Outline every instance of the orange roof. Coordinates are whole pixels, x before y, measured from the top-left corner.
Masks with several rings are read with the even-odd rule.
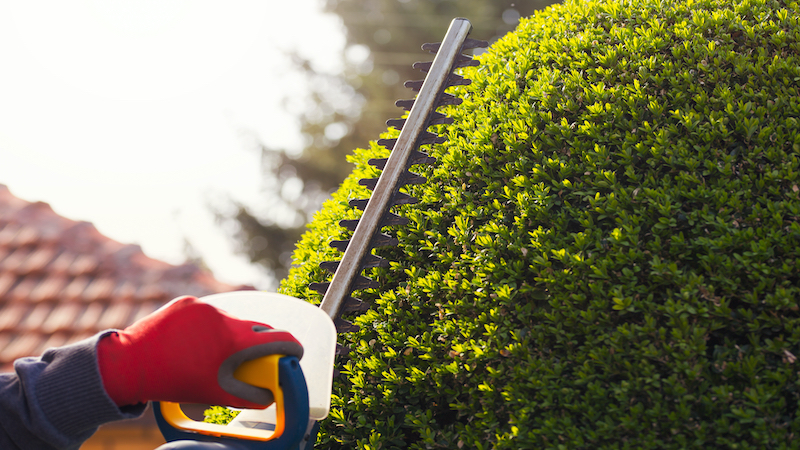
[[[5,185],[0,184],[0,371],[9,371],[14,360],[23,356],[40,355],[45,349],[77,341],[109,328],[123,328],[181,294],[199,296],[253,287],[233,286],[219,282],[209,273],[192,264],[176,266],[147,257],[138,245],[125,245],[103,236],[91,223],[73,221],[57,215],[48,204],[41,202],[31,203],[13,196]]]

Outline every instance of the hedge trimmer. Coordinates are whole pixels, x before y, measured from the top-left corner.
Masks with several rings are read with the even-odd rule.
[[[319,309],[302,300],[282,295],[251,291],[212,295],[204,300],[236,316],[269,324],[275,328],[289,330],[304,346],[306,352],[301,362],[295,358],[275,355],[243,363],[234,374],[240,380],[273,391],[276,404],[265,410],[244,410],[228,425],[211,424],[190,420],[178,405],[163,402],[155,407],[158,424],[168,443],[160,449],[268,449],[305,450],[313,448],[319,421],[327,416],[330,406],[334,354],[345,354],[349,350],[336,344],[336,332],[353,332],[356,326],[340,317],[344,313],[366,311],[369,305],[351,296],[352,291],[378,287],[378,283],[360,274],[366,268],[389,266],[388,260],[370,253],[373,248],[396,245],[396,239],[380,231],[384,227],[404,224],[408,220],[389,211],[393,205],[417,203],[416,199],[398,190],[405,185],[424,183],[426,178],[409,171],[412,165],[432,163],[436,160],[420,150],[421,146],[444,142],[445,138],[428,131],[429,126],[452,123],[452,119],[436,111],[439,106],[460,104],[461,100],[443,91],[450,86],[470,84],[469,80],[453,73],[456,68],[479,64],[469,56],[462,54],[463,50],[488,46],[487,42],[467,38],[471,28],[469,20],[458,18],[453,20],[442,43],[422,45],[422,49],[436,54],[433,62],[415,63],[413,67],[427,73],[424,80],[406,82],[405,86],[419,92],[415,100],[398,100],[395,105],[408,111],[407,118],[388,120],[387,125],[401,129],[397,139],[382,139],[377,142],[390,150],[389,158],[369,160],[370,164],[383,170],[379,178],[363,179],[358,182],[373,191],[370,198],[350,201],[350,205],[364,212],[359,220],[341,220],[340,225],[354,232],[349,240],[332,242],[331,246],[343,252],[342,260],[323,262],[320,267],[334,273],[330,283],[314,283],[308,287],[324,295]]]

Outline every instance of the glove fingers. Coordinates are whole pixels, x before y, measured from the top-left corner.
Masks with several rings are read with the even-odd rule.
[[[259,343],[280,342],[287,344],[285,347],[285,352],[280,352],[278,353],[294,356],[301,360],[304,353],[303,346],[289,331],[269,329],[271,330],[257,332],[255,341]]]
[[[227,393],[249,402],[268,407],[274,400],[273,394],[267,389],[251,385],[235,378],[234,373],[241,364],[247,361],[273,354],[291,355],[301,357],[303,352],[302,347],[297,341],[276,341],[258,344],[252,346],[239,351],[230,356],[220,365],[217,378],[219,386]]]
[[[284,354],[298,357],[298,359],[302,358],[303,352],[302,346],[292,334],[287,331],[275,329],[268,325],[262,323],[249,321],[240,321],[235,325],[233,324],[229,325],[232,330],[238,330],[233,333],[236,340],[235,346],[242,349],[260,344],[281,341],[296,344],[285,348],[291,353],[282,353]],[[264,356],[270,353],[259,355]]]

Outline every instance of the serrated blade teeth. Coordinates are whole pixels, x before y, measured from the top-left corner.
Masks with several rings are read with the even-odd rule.
[[[419,201],[417,198],[401,192],[394,193],[394,196],[392,202],[393,205],[414,204],[418,203]]]
[[[397,142],[397,138],[392,138],[394,139],[378,139],[377,144],[384,147],[389,150],[393,150],[394,146]]]
[[[341,311],[344,313],[363,312],[369,309],[370,305],[367,303],[351,296],[347,296],[344,301]]]
[[[335,354],[338,356],[344,356],[349,355],[350,351],[349,347],[344,346],[341,344],[337,343],[335,349]],[[334,369],[335,373],[334,372],[334,376],[338,376],[338,370]],[[337,330],[338,332],[338,327]]]
[[[454,122],[454,118],[449,117],[444,114],[434,111],[431,115],[429,119],[428,126],[434,125],[445,124],[451,124]]]
[[[368,160],[368,164],[381,170],[383,170],[388,160],[388,158],[373,158]]]
[[[348,205],[356,209],[361,210],[363,211],[368,203],[369,199],[356,199],[348,201]]]
[[[461,47],[462,51],[471,49],[476,48],[485,48],[489,45],[488,41],[479,40],[475,39],[468,38],[464,40],[464,41]],[[428,51],[432,53],[438,52],[441,46],[441,43],[426,43],[421,46],[423,51]]]
[[[456,105],[460,105],[463,101],[463,99],[447,93],[442,93],[437,102],[437,107],[442,106]]]
[[[440,144],[446,142],[448,138],[439,136],[437,134],[429,132],[420,132],[416,145]],[[393,150],[397,142],[397,138],[391,139],[379,139],[376,144],[383,146],[389,150]]]
[[[472,56],[464,54],[458,54],[454,63],[454,68],[458,68],[472,66],[476,66],[481,65],[479,61],[474,59]],[[412,68],[419,70],[424,73],[429,73],[433,63],[434,62],[430,61],[419,62],[415,62],[412,66]],[[470,47],[462,49],[465,50],[471,48],[477,48],[475,47]]]
[[[407,218],[390,212],[387,212],[381,220],[380,225],[382,227],[400,225],[406,225],[409,221]]]
[[[348,244],[349,244],[350,240],[334,240],[329,243],[329,246],[338,250],[343,253],[346,249]]]
[[[428,131],[421,131],[418,138],[422,142],[433,139],[438,137],[437,133],[433,133]]]
[[[418,199],[407,194],[397,191],[393,196],[390,206],[405,204],[413,204],[418,203]],[[368,203],[369,199],[357,199],[349,201],[349,205],[352,207],[363,211]]]
[[[371,238],[369,245],[370,248],[375,248],[392,246],[396,246],[398,243],[397,239],[385,233],[378,232]],[[344,253],[351,240],[335,240],[330,242],[329,246],[338,250]],[[407,196],[407,194],[402,194],[403,196]]]
[[[399,243],[397,239],[389,235],[384,233],[378,232],[372,238],[370,242],[370,247],[373,248],[392,246],[396,246]]]
[[[426,156],[424,158],[414,163],[409,163],[409,168],[411,165],[420,164],[426,164],[431,165],[435,163],[436,163],[437,159],[436,157]]]
[[[410,155],[408,159],[407,166],[408,167],[415,165],[422,164],[432,164],[436,162],[436,158],[430,156],[426,153],[421,151],[415,150]]]
[[[405,100],[397,100],[395,103],[396,106],[402,108],[407,111],[411,110],[415,101],[414,99],[407,99]]]
[[[448,78],[447,82],[445,87],[468,85],[472,83],[471,79],[468,79],[456,74],[451,74]],[[419,92],[421,90],[424,80],[409,80],[404,83],[404,87],[411,89],[415,92]]]
[[[338,261],[325,261],[321,263],[320,262],[319,267],[332,273],[336,273],[335,272],[338,267],[340,262]]]
[[[406,168],[416,165],[423,164],[432,164],[436,162],[436,158],[430,156],[426,153],[418,150],[411,151],[407,161]],[[379,169],[383,170],[389,158],[373,158],[368,161],[369,164]]]
[[[330,286],[330,282],[326,282],[322,283],[311,283],[309,284],[309,288],[319,293],[324,295],[327,291],[329,286]]]
[[[357,290],[373,288],[372,289],[380,287],[376,281],[361,275],[357,275],[359,276],[354,277],[350,286],[350,291]]]
[[[412,66],[412,68],[417,69],[427,74],[432,66],[432,61],[428,61],[426,62],[415,62]]]
[[[426,182],[427,178],[407,170],[401,174],[397,185],[400,186],[411,184],[422,184]],[[380,178],[370,178],[368,179],[359,179],[358,184],[366,187],[371,190],[374,190]]]
[[[428,51],[432,53],[437,53],[441,46],[441,42],[437,43],[424,43],[420,48],[424,51]]]
[[[381,228],[389,226],[400,225],[404,225],[408,223],[408,219],[390,212],[386,212],[377,226]],[[355,231],[355,229],[358,225],[359,219],[353,219],[349,220],[340,220],[339,225],[351,231]]]
[[[401,130],[406,121],[406,119],[399,118],[401,119],[390,119],[386,121],[386,125],[389,127],[393,127]]]
[[[362,269],[367,268],[384,267],[388,267],[390,264],[388,260],[384,258],[371,254],[366,254],[362,259],[359,264]],[[319,267],[334,273],[340,264],[340,261],[325,261],[319,265]]]
[[[461,54],[457,55],[454,67],[458,68],[462,67],[475,66],[479,66],[480,62],[474,59],[468,55]]]
[[[443,143],[447,141],[447,137],[441,137],[434,133],[428,132],[420,132],[416,145],[439,144]],[[378,139],[377,144],[383,146],[389,150],[393,150],[397,142],[396,138],[391,139]]]
[[[472,80],[463,77],[452,73],[448,79],[447,86],[464,86],[472,84]]]
[[[351,231],[355,231],[355,229],[359,221],[359,219],[344,219],[339,221],[339,225],[346,229]]]
[[[487,48],[489,45],[488,41],[481,40],[469,38],[467,38],[462,45],[461,50],[465,50],[477,48]]]
[[[361,266],[365,268],[384,267],[389,267],[390,264],[388,260],[384,258],[372,254],[368,254],[361,260]]]
[[[359,326],[352,323],[346,320],[345,320],[338,317],[334,320],[334,324],[338,333],[344,333],[357,332],[360,328]]]
[[[415,92],[419,92],[424,82],[424,80],[409,80],[404,83],[404,87],[411,89]]]
[[[406,171],[401,177],[397,185],[406,185],[413,184],[417,185],[419,184],[423,184],[427,182],[427,178],[421,175],[408,171]]]
[[[464,100],[454,95],[445,93],[443,92],[439,97],[436,102],[436,108],[441,106],[460,105]],[[411,109],[414,105],[414,100],[399,100],[393,103],[399,108],[402,108],[407,111],[411,111]]]
[[[440,136],[434,133],[425,131],[420,133],[418,143],[418,145],[433,144],[440,144],[446,142],[447,138],[443,136]]]
[[[371,190],[374,190],[379,178],[372,178],[368,179],[359,179],[358,184],[366,187]]]

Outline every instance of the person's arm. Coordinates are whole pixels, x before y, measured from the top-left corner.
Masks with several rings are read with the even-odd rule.
[[[142,414],[145,404],[119,408],[104,390],[98,366],[96,348],[99,339],[109,333],[101,333],[91,338],[68,346],[48,350],[39,358],[23,358],[14,362],[15,373],[0,374],[0,448],[5,449],[35,450],[76,449],[95,432],[98,426],[107,422],[136,417]]]
[[[0,450],[76,450],[102,423],[139,416],[143,412],[147,401],[169,401],[257,408],[266,408],[274,400],[269,390],[245,384],[233,377],[234,370],[245,361],[272,354],[282,354],[302,357],[303,347],[289,332],[273,329],[265,324],[240,320],[192,297],[181,297],[123,330],[111,330],[76,344],[48,350],[39,358],[24,358],[15,362],[15,374],[0,374]]]

